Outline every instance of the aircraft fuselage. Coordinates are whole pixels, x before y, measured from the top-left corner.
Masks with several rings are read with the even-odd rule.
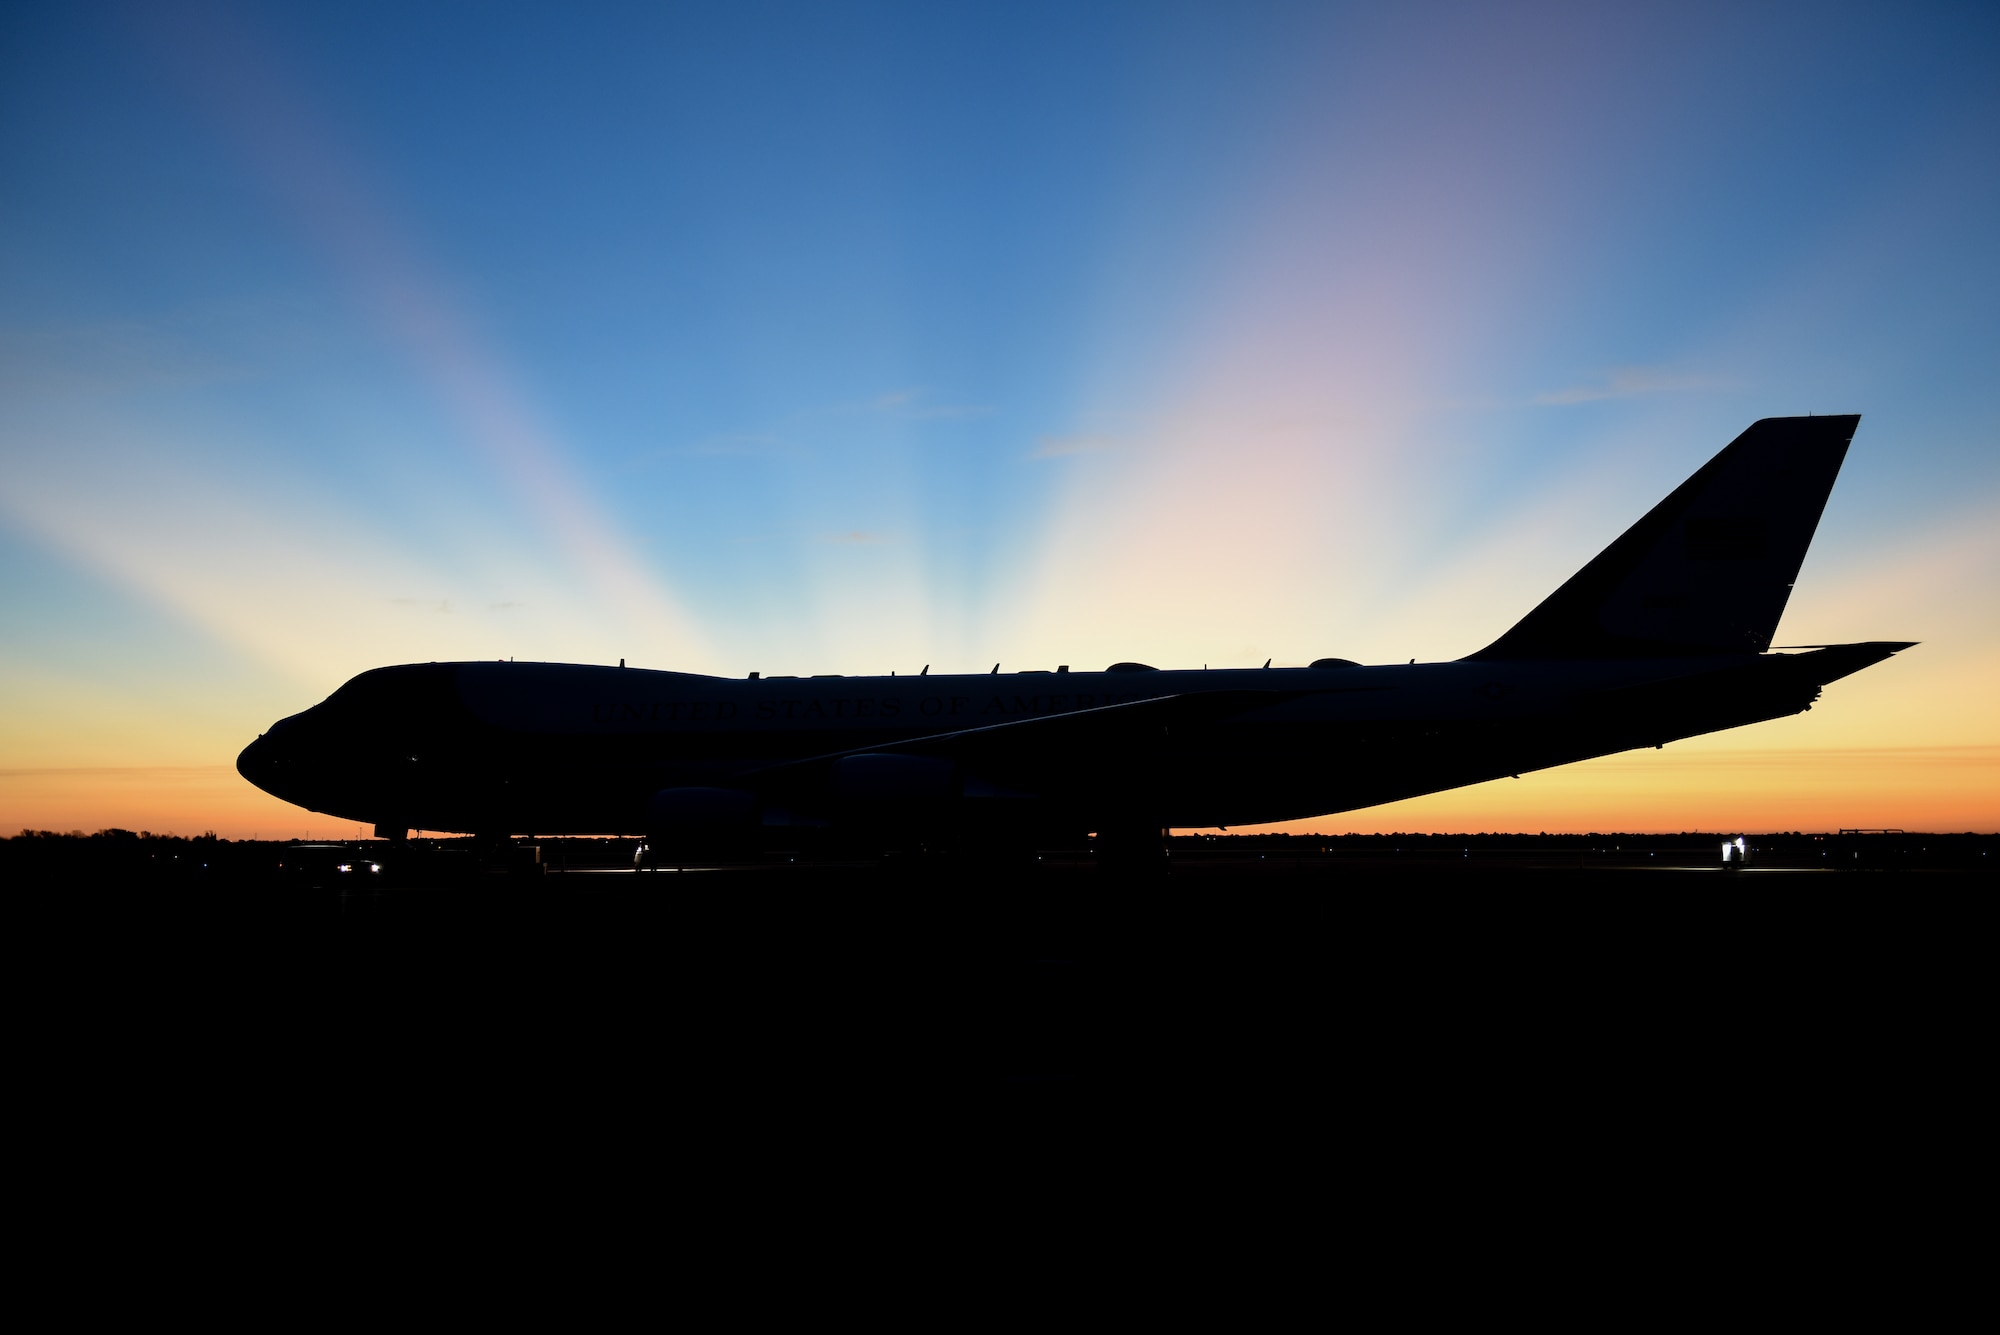
[[[385,827],[506,833],[645,833],[690,844],[806,826],[844,828],[895,839],[989,833],[1014,842],[1110,830],[1121,847],[1136,830],[1267,823],[1349,810],[1796,713],[1810,707],[1822,686],[1909,646],[1877,641],[1782,655],[1767,652],[1859,419],[1848,416],[1760,419],[1490,645],[1454,662],[1365,667],[1330,658],[1306,669],[1164,671],[1123,663],[1102,672],[736,679],[658,671],[510,662],[410,665],[362,673],[318,707],[283,721],[242,753],[238,768],[257,785],[303,807]]]
[[[755,817],[766,826],[834,819],[868,797],[843,780],[834,757],[891,754],[942,734],[962,739],[950,757],[914,769],[872,795],[928,800],[931,814],[1032,803],[1037,827],[1083,830],[1128,817],[1179,827],[1254,824],[1348,810],[1794,713],[1809,707],[1824,682],[1886,656],[1893,646],[1853,646],[1807,654],[1628,660],[1457,662],[1368,667],[737,679],[638,669],[535,663],[448,663],[387,668],[364,674],[321,705],[282,721],[244,752],[239,767],[256,784],[294,803],[345,819],[392,827],[546,834],[645,833],[650,801],[661,790],[711,787],[761,792]],[[1119,721],[1117,706],[1225,700],[1222,710],[1138,711],[1114,735],[1007,727],[1076,713]]]

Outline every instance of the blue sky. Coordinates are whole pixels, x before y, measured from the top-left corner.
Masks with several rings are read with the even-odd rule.
[[[262,726],[379,662],[507,655],[740,673],[1209,662],[1456,657],[1489,640],[1753,418],[1809,410],[1865,415],[1782,636],[1924,639],[1827,739],[2000,745],[2000,721],[1975,684],[1999,676],[2000,268],[2000,19],[1989,5],[1159,5],[9,6],[0,58],[0,763],[31,771],[219,765]]]

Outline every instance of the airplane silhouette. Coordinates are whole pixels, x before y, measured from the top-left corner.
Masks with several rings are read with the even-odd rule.
[[[1904,642],[1863,642],[1772,654],[1769,647],[1859,416],[1768,418],[1755,423],[1495,642],[1456,661],[1369,667],[1330,657],[1297,669],[1160,670],[1127,661],[1098,672],[1034,671],[956,675],[731,678],[620,667],[534,663],[434,663],[379,668],[354,677],[321,704],[279,722],[240,753],[238,771],[281,799],[401,838],[411,828],[479,834],[645,834],[661,849],[785,847],[823,836],[871,845],[1050,844],[1097,834],[1103,849],[1154,850],[1166,828],[1250,825],[1350,810],[1806,711],[1826,685],[1911,646]]]

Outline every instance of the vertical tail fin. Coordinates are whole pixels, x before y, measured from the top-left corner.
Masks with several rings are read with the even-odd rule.
[[[1768,648],[1860,416],[1764,418],[1756,422],[1499,639],[1470,657],[1476,660],[1760,653]]]

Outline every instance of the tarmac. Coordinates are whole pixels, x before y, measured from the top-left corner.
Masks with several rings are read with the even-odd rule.
[[[1022,1248],[1099,1229],[1096,1200],[1170,1201],[1219,1188],[1254,1201],[1266,1237],[1311,1252],[1327,1227],[1417,1272],[1447,1239],[1530,1246],[1547,1217],[1607,1258],[1632,1252],[1615,1227],[1643,1226],[1684,1255],[1764,1266],[1774,1219],[1818,1219],[1829,1233],[1863,1237],[1937,1211],[1986,1135],[1991,875],[1964,854],[1839,872],[1802,864],[1722,872],[1697,842],[1669,847],[1364,845],[1347,853],[1189,842],[1144,874],[1108,875],[1080,851],[992,867],[913,857],[630,871],[632,844],[542,843],[539,865],[514,854],[510,871],[439,846],[425,875],[373,845],[197,846],[136,841],[10,849],[9,878],[28,1145],[58,1146],[89,1201],[135,1201],[224,1203],[242,1223],[307,1215],[339,1222],[341,1264],[373,1264],[396,1236],[419,1248],[437,1220],[481,1212],[530,1237],[631,1218],[630,1246],[683,1231],[750,1240],[802,1211],[826,1237],[893,1200],[909,1226],[1004,1205]],[[1955,1234],[1937,1234],[1926,1264],[1946,1264]]]
[[[791,862],[631,871],[628,846],[544,846],[540,869],[432,861],[428,877],[353,870],[290,881],[49,884],[32,902],[60,908],[43,939],[114,993],[143,993],[133,1023],[183,1016],[196,1048],[227,1050],[270,1026],[310,1043],[352,1087],[440,1090],[514,1078],[615,1090],[625,1104],[676,1085],[955,1090],[1063,1100],[1153,1087],[1313,1083],[1338,1070],[1493,1097],[1596,1071],[1627,1092],[1730,1081],[1883,1079],[1951,1034],[1964,1034],[1984,965],[1974,958],[1994,880],[1981,866],[1892,866],[1844,873],[1806,864],[1723,870],[1701,849],[1321,852],[1180,848],[1156,869],[1107,875],[1080,852],[995,868],[939,860]]]

